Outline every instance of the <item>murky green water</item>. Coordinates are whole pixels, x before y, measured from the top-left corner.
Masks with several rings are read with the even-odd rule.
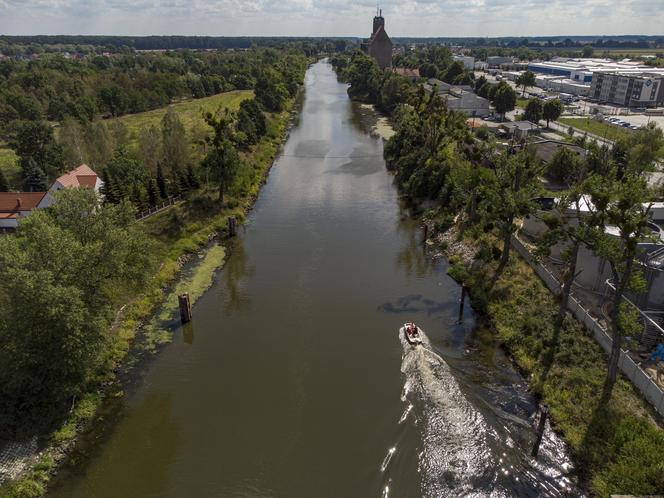
[[[127,396],[105,412],[110,422],[89,435],[52,487],[50,498],[183,497],[278,497],[559,496],[567,491],[567,465],[562,445],[549,434],[544,442],[539,464],[527,457],[533,436],[529,418],[534,408],[522,382],[493,345],[491,336],[474,330],[472,312],[466,308],[464,325],[457,325],[459,288],[447,275],[444,261],[433,262],[422,250],[419,228],[400,210],[397,192],[382,160],[382,142],[360,128],[343,84],[338,83],[329,64],[317,63],[307,74],[304,108],[245,228],[213,285],[195,305],[193,326],[173,331],[173,341],[159,353]],[[426,347],[413,350],[399,338],[397,330],[404,321],[416,321],[427,333]]]

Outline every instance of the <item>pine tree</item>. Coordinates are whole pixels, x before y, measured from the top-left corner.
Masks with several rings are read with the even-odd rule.
[[[192,165],[190,163],[187,168],[187,181],[188,185],[191,190],[198,189],[200,186],[200,182],[198,176],[194,170]]]
[[[168,198],[168,190],[161,162],[157,162],[157,175],[156,180],[159,191],[159,194],[162,199]]]
[[[160,197],[159,188],[155,179],[156,178],[150,178],[148,185],[148,198],[150,206],[156,206],[159,201]]]

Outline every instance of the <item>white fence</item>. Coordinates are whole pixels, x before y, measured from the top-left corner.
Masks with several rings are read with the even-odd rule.
[[[623,373],[655,408],[660,415],[664,416],[664,392],[642,368],[634,362],[632,358],[622,349],[619,360],[619,367]],[[612,339],[596,318],[591,315],[574,296],[570,296],[568,308],[575,318],[593,333],[594,337],[608,355],[611,352]],[[512,244],[515,249],[534,270],[552,292],[557,295],[561,293],[561,286],[556,277],[545,267],[534,259],[528,250],[516,236],[512,236]]]
[[[158,213],[163,211],[178,202],[182,198],[179,194],[178,196],[172,196],[159,205],[150,208],[137,214],[136,217],[137,220],[141,220]]]

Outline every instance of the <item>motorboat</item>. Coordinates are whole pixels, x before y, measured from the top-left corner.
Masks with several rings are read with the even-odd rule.
[[[413,323],[406,323],[400,330],[401,333],[403,333],[406,339],[411,345],[416,346],[422,344],[422,334],[420,329]]]

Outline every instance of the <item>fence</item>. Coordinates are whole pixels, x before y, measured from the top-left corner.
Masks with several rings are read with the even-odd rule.
[[[618,366],[622,372],[654,407],[659,414],[664,416],[664,392],[642,368],[629,356],[625,350],[621,350]],[[600,323],[574,296],[570,296],[568,308],[575,318],[591,331],[595,339],[608,355],[611,350],[612,340],[606,330]],[[561,293],[561,285],[553,274],[545,267],[534,259],[528,250],[516,236],[512,236],[512,245],[521,256],[535,271],[553,293],[557,295]]]
[[[183,196],[179,195],[177,196],[171,196],[161,204],[150,208],[141,212],[136,215],[136,220],[141,220],[158,213],[168,208],[173,205],[180,200]]]

